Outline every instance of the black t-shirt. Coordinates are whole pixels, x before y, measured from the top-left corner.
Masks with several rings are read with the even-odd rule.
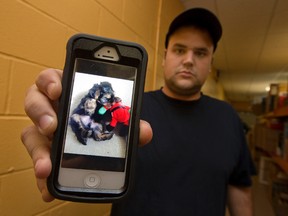
[[[197,101],[181,101],[170,98],[164,95],[161,90],[145,93],[143,100],[143,105],[141,118],[149,122],[153,130],[153,138],[150,144],[138,149],[135,183],[134,189],[127,199],[113,205],[112,215],[142,216],[163,215],[168,216],[172,215],[215,216],[225,216],[227,185],[250,186],[251,182],[250,177],[255,171],[246,143],[243,126],[237,114],[230,105],[222,101],[203,95]]]

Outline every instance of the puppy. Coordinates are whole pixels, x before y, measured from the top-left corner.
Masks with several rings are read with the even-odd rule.
[[[70,118],[70,125],[77,138],[78,141],[84,145],[88,144],[87,143],[87,139],[92,136],[95,140],[100,141],[103,128],[101,124],[94,121],[91,117],[95,112],[95,110],[97,106],[96,99],[88,98],[84,103],[82,107],[83,108],[78,111],[78,113],[74,113]]]

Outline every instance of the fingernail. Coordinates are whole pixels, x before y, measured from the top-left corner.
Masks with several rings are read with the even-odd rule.
[[[50,83],[47,88],[47,92],[50,97],[54,94],[52,93],[54,88],[55,88],[56,84],[54,83]]]
[[[48,115],[45,115],[41,117],[39,123],[39,125],[40,129],[44,130],[50,127],[53,122],[53,117],[52,117]]]

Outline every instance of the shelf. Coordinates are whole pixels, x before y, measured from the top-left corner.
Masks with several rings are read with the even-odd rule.
[[[272,158],[275,163],[287,174],[288,174],[288,161],[286,161],[279,157],[275,156],[272,157]]]
[[[260,151],[261,152],[266,156],[271,158],[274,162],[275,163],[279,166],[281,170],[285,172],[285,174],[288,174],[288,161],[287,161],[282,158],[278,156],[275,156],[275,153],[272,153],[265,150],[262,147],[256,146],[256,150]]]
[[[288,106],[283,106],[285,107],[281,107],[276,109],[272,112],[267,113],[265,116],[267,118],[275,118],[284,117],[288,117]]]
[[[283,117],[287,116],[288,118],[288,106],[283,106],[285,107],[281,107],[275,110],[274,109],[274,113],[275,117]]]

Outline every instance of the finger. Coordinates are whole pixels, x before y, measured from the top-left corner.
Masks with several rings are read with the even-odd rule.
[[[37,178],[43,179],[48,177],[51,171],[51,166],[52,168],[50,157],[50,149],[51,141],[45,136],[39,133],[39,132],[35,126],[30,126],[28,127],[23,129],[21,136],[21,139],[29,154],[33,161],[35,174]]]
[[[62,86],[61,82],[62,76],[62,71],[57,69],[46,69],[39,74],[35,82],[37,87],[40,91],[41,92],[48,97],[53,101],[57,100],[60,96],[62,91]]]
[[[23,129],[21,136],[21,139],[29,154],[32,159],[34,166],[34,170],[37,181],[37,184],[38,188],[42,195],[42,199],[47,202],[49,202],[53,200],[54,199],[50,194],[47,188],[47,183],[46,185],[47,177],[50,175],[52,166],[51,164],[50,155],[50,147],[51,143],[47,137],[40,134],[36,127],[34,126],[30,126],[28,127]]]
[[[49,192],[47,188],[47,186],[46,179],[37,179],[37,184],[38,188],[40,191],[41,192],[43,201],[48,202],[50,202],[54,200],[55,199]]]
[[[53,108],[50,100],[41,92],[39,90],[36,86],[36,85],[31,86],[27,92],[27,93],[24,104],[25,111],[26,113],[38,128],[41,134],[51,136],[54,132],[56,130],[57,124],[57,119],[56,114],[54,108]]]
[[[140,131],[139,146],[142,146],[150,142],[153,136],[153,132],[151,127],[149,123],[147,121],[141,120],[140,121]]]

